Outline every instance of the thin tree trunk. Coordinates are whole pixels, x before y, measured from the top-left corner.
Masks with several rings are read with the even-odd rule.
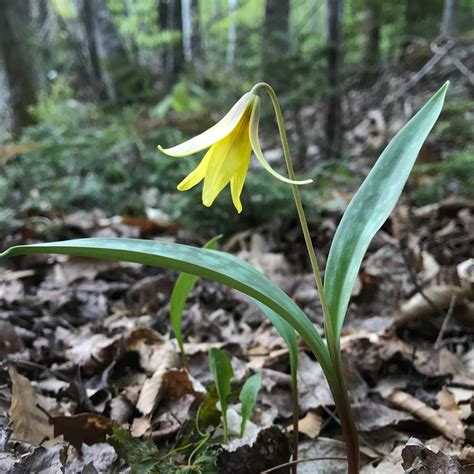
[[[440,36],[452,36],[455,31],[455,18],[456,14],[459,4],[459,0],[444,0],[444,6],[443,13],[440,30]]]
[[[80,15],[84,29],[91,75],[93,82],[94,88],[100,100],[104,100],[109,98],[109,96],[102,71],[98,51],[96,35],[95,18],[95,14],[93,1],[89,0],[82,0],[80,7]]]
[[[235,51],[237,38],[236,19],[236,13],[238,0],[228,0],[229,14],[229,23],[228,32],[227,47],[226,62],[229,67],[233,67],[235,58]]]
[[[372,68],[377,65],[380,59],[380,35],[382,2],[378,0],[366,0],[364,15],[364,45],[363,60],[366,67]]]
[[[342,109],[341,92],[342,86],[341,71],[343,56],[343,0],[327,0],[327,78],[328,90],[326,124],[326,134],[328,149],[331,156],[340,154],[342,146]]]
[[[191,48],[194,62],[196,67],[202,67],[203,56],[202,43],[200,23],[200,17],[199,0],[191,0]]]
[[[267,0],[266,5],[263,29],[262,50],[263,79],[272,83],[277,88],[286,83],[287,77],[287,72],[282,65],[282,61],[289,53],[289,11],[290,7],[289,0]]]
[[[163,76],[165,92],[169,91],[173,84],[177,79],[182,70],[184,59],[182,43],[182,38],[183,30],[182,19],[181,0],[160,0],[159,7],[160,26],[163,31],[178,31],[180,34],[179,41],[171,42],[165,46],[162,59],[163,67]]]
[[[192,27],[191,0],[181,0],[182,18],[182,28],[183,50],[183,54],[186,62],[191,63],[193,58],[192,43]]]
[[[10,95],[10,103],[12,111],[12,129],[17,131],[22,127],[34,123],[34,118],[29,111],[29,107],[37,102],[36,85],[36,78],[33,59],[32,46],[28,40],[29,2],[19,2],[15,0],[2,0],[2,11],[0,15],[0,53],[2,58]]]

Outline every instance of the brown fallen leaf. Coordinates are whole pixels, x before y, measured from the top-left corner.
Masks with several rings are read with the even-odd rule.
[[[416,438],[410,438],[406,444],[402,451],[403,464],[402,465],[406,471],[410,470],[411,473],[416,474],[440,473],[459,474],[466,472],[456,460],[439,451],[436,453],[427,448],[421,441]]]
[[[322,418],[321,414],[317,411],[309,411],[304,417],[299,420],[298,429],[299,432],[306,435],[311,439],[315,439],[320,433],[322,424]],[[293,425],[289,425],[287,428],[288,431],[293,431]]]
[[[439,410],[435,410],[411,395],[405,392],[399,390],[395,390],[386,398],[397,407],[410,413],[425,422],[451,440],[465,439],[464,429],[456,423],[446,417],[445,413]]]
[[[10,377],[12,381],[12,399],[10,409],[10,417],[14,427],[12,437],[32,444],[37,445],[46,439],[51,439],[53,436],[53,428],[49,425],[47,415],[37,407],[38,399],[30,381],[25,377],[18,373],[14,367],[10,365],[9,370]]]
[[[18,155],[26,153],[34,150],[42,146],[41,144],[36,142],[32,142],[30,143],[25,143],[21,144],[11,143],[3,145],[0,148],[1,163],[4,165],[13,158]]]
[[[83,443],[90,445],[97,443],[105,442],[107,435],[111,435],[114,424],[112,420],[99,415],[87,413],[70,416],[62,416],[50,417],[49,422],[54,426],[54,436],[58,436],[63,435],[65,440],[75,447],[79,453]]]
[[[162,397],[164,389],[163,375],[170,369],[176,367],[179,363],[179,357],[176,351],[167,350],[162,356],[160,365],[153,374],[152,377],[148,378],[143,385],[136,407],[145,416],[152,414]]]
[[[441,310],[448,310],[448,309],[454,297],[455,307],[464,305],[464,299],[473,299],[474,291],[471,287],[461,287],[453,285],[434,285],[423,290],[423,294],[417,293],[407,301],[402,304],[400,308],[399,313],[395,319],[394,324],[395,327],[403,327],[406,323],[431,315],[434,311],[433,304]]]
[[[164,391],[163,396],[163,400],[176,400],[181,398],[184,396],[189,394],[202,401],[206,394],[206,390],[202,384],[191,376],[189,372],[185,369],[171,369],[163,374]]]
[[[454,395],[447,387],[443,387],[437,394],[437,398],[439,406],[439,410],[438,411],[445,419],[449,420],[450,424],[458,427],[460,431],[464,431],[463,424],[461,420],[462,413],[460,407],[457,403]]]

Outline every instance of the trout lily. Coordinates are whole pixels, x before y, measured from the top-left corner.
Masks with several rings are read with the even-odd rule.
[[[198,166],[179,183],[178,190],[183,191],[189,190],[204,180],[202,195],[202,201],[205,206],[210,207],[216,198],[226,185],[230,183],[232,201],[238,213],[242,211],[241,195],[248,169],[252,150],[260,163],[268,172],[278,179],[289,184],[308,184],[313,180],[293,181],[276,172],[265,159],[261,150],[258,135],[260,100],[254,92],[248,92],[241,97],[221,120],[201,134],[179,145],[166,149],[158,146],[159,150],[170,156],[181,157],[192,155],[203,150],[208,149]]]

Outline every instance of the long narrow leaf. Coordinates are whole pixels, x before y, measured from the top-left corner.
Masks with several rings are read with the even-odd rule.
[[[188,273],[181,273],[178,277],[176,281],[170,297],[170,317],[171,323],[182,357],[187,363],[183,346],[183,339],[181,327],[183,313],[186,301],[190,293],[199,279],[199,277]],[[214,249],[218,240],[222,237],[222,235],[218,235],[206,243],[203,248]]]
[[[92,238],[12,247],[0,255],[0,258],[36,253],[64,254],[121,261],[126,261],[172,269],[206,278],[236,289],[269,307],[289,323],[304,339],[320,363],[328,379],[333,379],[332,365],[327,348],[321,337],[303,311],[279,288],[253,267],[235,256],[214,250],[196,248],[174,243],[134,239]]]
[[[240,402],[241,400],[241,412],[242,420],[241,424],[240,437],[242,437],[245,431],[246,424],[249,419],[254,408],[257,400],[258,393],[260,389],[262,378],[261,374],[254,374],[246,380],[242,388],[239,397]]]
[[[209,351],[208,358],[209,366],[215,382],[218,396],[221,408],[224,430],[224,442],[227,443],[228,430],[227,427],[227,399],[231,392],[231,381],[234,375],[233,369],[230,361],[225,352],[217,348],[211,348]]]
[[[325,274],[325,290],[328,302],[332,334],[328,333],[328,339],[337,346],[354,283],[365,253],[371,240],[389,216],[398,200],[423,143],[439,117],[449,83],[446,83],[400,131],[387,146],[347,208],[336,232],[329,254]]]

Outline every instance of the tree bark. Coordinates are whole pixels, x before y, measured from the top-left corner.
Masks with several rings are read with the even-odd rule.
[[[286,70],[282,63],[289,53],[289,11],[290,7],[289,0],[267,0],[266,5],[263,29],[262,46],[262,55],[263,79],[267,81],[271,81],[273,86],[277,88],[286,83]]]
[[[229,19],[228,34],[227,43],[226,62],[228,66],[232,68],[234,65],[236,44],[237,42],[237,29],[236,20],[237,0],[228,0],[229,15]]]
[[[2,11],[0,15],[0,50],[10,94],[10,104],[12,111],[12,129],[17,132],[21,127],[34,123],[35,121],[29,110],[30,106],[36,103],[37,99],[36,88],[36,75],[34,65],[32,47],[29,41],[28,27],[30,18],[29,11],[29,2],[20,2],[16,0],[2,0]]]
[[[202,67],[203,56],[201,34],[200,21],[200,17],[199,0],[191,0],[191,48],[194,62],[197,67]]]
[[[440,30],[440,36],[452,36],[455,31],[455,18],[456,14],[459,4],[459,0],[444,0],[444,4],[443,13]]]
[[[183,32],[182,17],[181,0],[160,0],[159,7],[159,14],[160,28],[165,31],[174,31],[179,33],[177,41],[172,41],[164,47],[162,56],[163,72],[163,79],[165,92],[169,91],[177,79],[183,68],[184,58],[182,43],[182,36]]]
[[[102,71],[98,51],[95,22],[96,18],[95,6],[93,0],[82,0],[80,4],[80,16],[84,29],[86,44],[88,53],[88,57],[90,69],[90,75],[93,83],[93,87],[97,94],[99,99],[104,100],[109,98],[109,94]]]
[[[380,37],[381,15],[382,2],[378,0],[366,0],[364,15],[364,45],[363,60],[366,67],[372,68],[377,65],[380,59]]]
[[[335,156],[340,154],[342,146],[342,110],[341,91],[342,87],[341,70],[343,58],[343,0],[327,0],[327,79],[328,89],[326,123],[326,135],[329,155]]]

